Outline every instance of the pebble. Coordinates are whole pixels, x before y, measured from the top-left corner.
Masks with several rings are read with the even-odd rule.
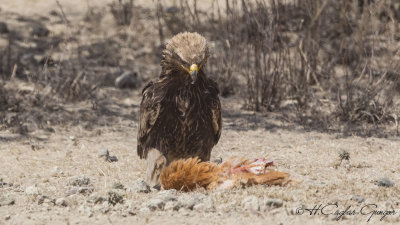
[[[50,198],[49,196],[43,195],[39,195],[37,199],[37,202],[40,206],[40,204],[47,203],[47,204],[52,203],[54,204],[55,200]]]
[[[6,215],[5,218],[5,220],[7,220],[11,219],[11,216],[10,215]]]
[[[68,206],[68,203],[65,198],[58,198],[55,202],[56,205],[65,207]]]
[[[183,207],[187,209],[193,210],[194,206],[202,202],[206,197],[204,194],[198,193],[197,194],[191,195],[181,195],[178,199],[178,201],[182,206]]]
[[[89,196],[88,201],[89,202],[96,204],[99,204],[104,202],[105,200],[106,202],[106,198],[105,198],[98,193],[93,193]]]
[[[99,151],[97,155],[100,158],[104,157],[105,161],[110,162],[117,162],[118,160],[119,159],[115,156],[110,156],[109,150],[108,149],[104,149],[100,151]]]
[[[37,195],[35,196],[39,195],[40,192],[37,186],[36,188],[36,185],[32,185],[34,186],[30,186],[25,189],[25,193],[28,195]]]
[[[134,73],[130,72],[126,72],[116,78],[115,83],[115,85],[116,87],[121,89],[126,88],[136,88],[140,86],[140,83],[138,77],[138,75],[135,71]]]
[[[44,25],[40,24],[34,24],[32,27],[31,34],[32,36],[43,37],[48,36],[50,32],[49,31]]]
[[[112,190],[108,192],[108,200],[107,198],[108,203],[113,204],[111,205],[116,205],[118,203],[123,203],[124,201],[124,199],[123,194],[115,190]]]
[[[168,201],[176,201],[177,199],[177,191],[173,189],[169,190],[165,190],[158,192],[156,196],[154,197],[157,198],[162,199],[162,200],[167,202]]]
[[[90,184],[90,178],[84,175],[80,175],[80,176],[73,177],[69,179],[68,184],[74,186],[86,186]]]
[[[146,204],[145,202],[145,207],[149,208],[152,211],[159,210],[163,210],[165,205],[165,201],[161,199],[157,198],[152,198],[154,199],[150,199]]]
[[[259,199],[255,196],[249,196],[247,197],[243,200],[241,204],[242,204],[242,205],[245,209],[250,210],[258,211],[260,208],[259,203]]]
[[[109,162],[117,162],[118,160],[119,159],[115,156],[108,156],[107,158],[106,156],[106,161]]]
[[[376,182],[378,186],[387,187],[393,187],[394,185],[394,181],[393,183],[390,179],[386,178],[381,178],[376,181]]]
[[[350,200],[357,201],[355,202],[361,203],[365,201],[365,198],[362,196],[358,195],[354,195]]]
[[[165,203],[164,210],[166,211],[170,211],[174,210],[175,211],[179,210],[180,206],[180,204],[176,201],[168,201],[170,202]]]
[[[85,187],[75,187],[71,189],[67,192],[67,196],[73,195],[78,193],[81,194],[89,194],[93,192],[94,190],[95,189],[91,186],[87,186]]]
[[[112,189],[117,189],[124,190],[125,189],[124,185],[118,182],[114,182],[112,186]]]
[[[130,190],[137,193],[147,193],[151,192],[150,186],[147,183],[147,182],[142,179],[138,178],[140,179],[138,179],[134,181],[132,186],[131,186]]]
[[[0,33],[2,34],[10,32],[8,30],[7,24],[3,22],[0,22]]]
[[[11,196],[5,195],[6,196],[1,196],[0,199],[0,207],[2,206],[11,205],[15,204],[15,198]]]
[[[150,210],[148,207],[142,207],[139,211],[143,213],[147,213],[151,211]]]
[[[59,176],[63,174],[63,172],[60,167],[57,166],[53,168],[51,172],[52,176],[55,177]]]
[[[278,208],[283,206],[283,201],[280,199],[265,199],[264,201],[264,205],[268,207],[274,208]]]
[[[97,155],[99,158],[104,157],[108,157],[109,155],[109,151],[106,147],[106,149],[103,149],[99,151]]]

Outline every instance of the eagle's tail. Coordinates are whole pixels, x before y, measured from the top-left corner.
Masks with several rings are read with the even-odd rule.
[[[241,158],[237,158],[233,157],[220,165],[210,162],[202,162],[197,158],[181,159],[173,162],[167,167],[163,169],[160,178],[161,183],[164,189],[173,189],[185,191],[191,191],[200,187],[211,190],[216,189],[227,189],[241,185],[247,186],[257,184],[280,185],[284,185],[290,182],[289,178],[289,174],[268,169],[267,167],[272,166],[273,162],[264,158],[252,160],[248,160]]]

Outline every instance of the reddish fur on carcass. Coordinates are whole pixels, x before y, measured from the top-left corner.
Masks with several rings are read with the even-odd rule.
[[[281,172],[268,169],[268,167],[273,166],[273,162],[264,158],[255,159],[251,161],[246,159],[234,157],[219,165],[211,162],[201,162],[197,157],[195,158],[183,159],[172,162],[168,167],[164,168],[161,174],[160,179],[163,189],[174,189],[184,191],[191,191],[201,187],[209,190],[220,189],[228,189],[237,186],[248,186],[257,184],[278,185],[284,185],[290,182],[288,173]]]

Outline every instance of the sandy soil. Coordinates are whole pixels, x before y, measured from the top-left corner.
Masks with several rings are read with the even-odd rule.
[[[337,135],[306,131],[298,126],[282,123],[276,115],[263,116],[240,110],[240,104],[233,99],[222,99],[224,110],[224,127],[220,142],[213,150],[212,159],[226,159],[232,156],[244,156],[250,158],[268,155],[277,164],[277,169],[290,173],[292,178],[301,182],[285,187],[256,186],[244,189],[239,188],[228,191],[200,192],[212,201],[212,207],[203,209],[171,211],[165,210],[145,211],[142,204],[158,195],[156,189],[149,193],[137,193],[129,189],[136,180],[144,175],[145,163],[138,158],[135,151],[137,126],[136,120],[131,118],[137,113],[140,98],[138,92],[125,91],[114,99],[120,106],[111,103],[108,108],[124,115],[116,119],[103,118],[105,124],[96,126],[92,129],[83,128],[85,123],[72,127],[54,126],[55,133],[41,131],[33,132],[27,137],[22,137],[4,130],[0,133],[1,147],[1,178],[3,185],[0,189],[0,196],[15,198],[15,204],[0,207],[0,223],[15,224],[95,223],[126,224],[133,222],[148,223],[158,223],[165,220],[168,224],[182,223],[197,224],[205,223],[210,224],[230,223],[235,224],[263,223],[284,224],[290,221],[305,224],[336,224],[335,215],[311,215],[306,211],[303,216],[295,214],[298,207],[312,208],[316,205],[338,204],[337,210],[344,210],[348,207],[358,211],[366,204],[377,204],[378,210],[396,210],[396,215],[387,216],[382,222],[398,223],[400,210],[399,189],[400,176],[399,154],[400,143],[398,139],[361,138],[357,137],[341,138]],[[94,193],[106,197],[115,182],[122,184],[128,189],[122,192],[125,202],[114,206],[106,204],[93,204],[88,201]],[[67,180],[83,174],[89,177],[94,189],[92,195],[74,194],[66,197],[72,189]],[[369,216],[357,214],[343,217],[340,221],[349,224],[367,223]],[[247,196],[256,196],[260,201],[260,210],[248,209],[242,202]],[[276,208],[262,208],[264,197],[283,200],[283,206]],[[47,196],[50,200],[64,198],[69,204],[65,207],[49,202],[40,203],[40,196]],[[111,155],[117,156],[119,162],[107,162],[97,154],[107,148]],[[392,187],[379,187],[375,181],[387,177],[396,184]],[[350,154],[350,159],[340,162],[339,155],[344,150]],[[36,185],[38,193],[31,195],[25,188]],[[381,216],[372,216],[373,223],[379,222]],[[334,206],[324,213],[335,213]],[[80,110],[85,109],[85,105],[80,105]],[[75,110],[72,106],[66,110]],[[86,109],[90,110],[89,104]]]
[[[169,209],[165,206],[152,210],[151,203],[164,193],[154,189],[147,193],[138,193],[134,185],[137,180],[144,177],[145,161],[139,159],[136,152],[137,117],[140,101],[140,90],[119,90],[110,87],[101,89],[102,96],[106,96],[99,109],[95,109],[87,102],[64,104],[63,109],[52,116],[75,118],[74,122],[62,125],[47,123],[48,129],[34,129],[26,135],[20,135],[5,129],[0,129],[0,224],[192,224],[390,224],[400,224],[400,137],[378,138],[363,138],[355,136],[344,137],[336,133],[322,133],[287,122],[282,115],[271,113],[266,115],[254,113],[241,109],[242,103],[236,97],[221,98],[223,109],[223,129],[221,139],[212,152],[212,161],[221,158],[225,160],[232,156],[241,156],[249,158],[268,156],[275,162],[277,170],[288,172],[298,183],[283,187],[262,185],[225,191],[200,191],[192,193],[168,193],[181,202],[195,201],[191,207],[183,205],[177,210]],[[26,16],[36,16],[49,13],[53,9],[58,9],[54,1],[30,1],[16,0],[11,2],[3,0],[0,6],[4,12],[20,13]],[[84,9],[75,6],[82,1],[61,1],[69,19],[79,21]],[[118,158],[118,162],[109,162],[97,155],[106,149]],[[70,180],[82,175],[90,179],[89,184],[72,185]],[[117,194],[123,198],[113,206],[109,192]],[[341,160],[339,156],[344,152],[349,152],[350,159]],[[90,1],[89,3],[103,6],[110,1]],[[270,206],[271,200],[283,205]],[[115,183],[122,184],[124,188],[118,189]],[[356,215],[338,215],[345,212]],[[149,4],[142,7],[153,7]],[[156,64],[154,71],[159,70]],[[377,215],[384,213],[388,216]]]

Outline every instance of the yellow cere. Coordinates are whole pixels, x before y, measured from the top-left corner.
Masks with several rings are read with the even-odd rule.
[[[198,68],[196,64],[192,64],[190,67],[190,69],[189,73],[190,73],[194,71],[198,71]]]

